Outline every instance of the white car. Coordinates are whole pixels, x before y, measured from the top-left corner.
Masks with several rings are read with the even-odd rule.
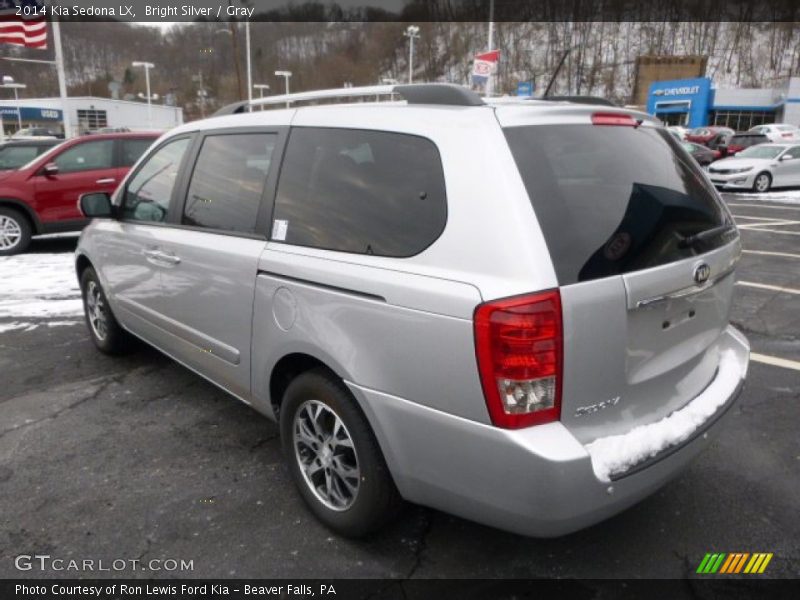
[[[717,161],[711,164],[708,169],[709,178],[716,187],[727,189],[751,189],[756,192],[763,193],[774,187],[800,186],[800,143],[781,143],[779,144],[762,144],[745,149],[733,157]]]
[[[690,130],[682,126],[670,126],[666,128],[677,135],[681,141],[686,141],[686,135]]]
[[[768,124],[753,127],[748,131],[751,133],[757,133],[765,135],[773,142],[800,141],[800,130],[795,126],[787,124]]]

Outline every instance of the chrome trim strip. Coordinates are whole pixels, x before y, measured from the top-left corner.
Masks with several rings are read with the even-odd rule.
[[[700,286],[695,285],[678,290],[670,293],[652,297],[638,301],[636,305],[637,309],[655,305],[671,300],[689,297],[703,292],[714,286],[726,277],[734,272],[735,268],[734,264],[710,279],[704,284]]]

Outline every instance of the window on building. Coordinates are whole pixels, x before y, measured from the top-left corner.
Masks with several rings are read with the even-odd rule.
[[[77,113],[80,126],[83,130],[91,131],[102,128],[107,127],[107,113],[105,110],[85,109],[78,109]]]
[[[776,112],[767,110],[720,110],[713,113],[713,125],[729,127],[737,131],[747,131],[753,127],[764,124],[774,123],[776,120]]]
[[[438,238],[445,225],[447,214],[444,176],[439,151],[431,141],[417,136],[377,131],[315,128],[296,128],[291,133],[279,180],[271,239],[291,244],[352,253],[399,257],[407,257],[420,253]]]

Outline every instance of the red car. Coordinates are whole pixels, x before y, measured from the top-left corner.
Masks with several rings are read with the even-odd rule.
[[[69,140],[57,146],[18,169],[0,171],[0,256],[23,252],[28,246],[32,235],[81,230],[88,222],[79,211],[78,202],[80,195],[92,192],[112,193],[130,168],[160,134],[154,133],[117,133],[86,136]]]
[[[733,135],[735,131],[727,127],[711,126],[706,127],[699,127],[688,132],[685,139],[687,141],[703,145],[706,145],[719,134]]]

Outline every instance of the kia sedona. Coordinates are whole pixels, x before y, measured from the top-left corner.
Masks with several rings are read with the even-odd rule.
[[[333,531],[359,537],[387,524],[405,500],[526,536],[559,536],[599,522],[645,498],[681,472],[715,438],[744,383],[749,359],[749,342],[728,323],[741,239],[730,213],[694,159],[656,119],[640,112],[576,101],[484,100],[466,88],[445,84],[417,84],[308,92],[253,101],[273,110],[247,111],[244,103],[228,107],[217,116],[172,129],[147,152],[113,195],[84,194],[81,209],[95,220],[82,232],[75,255],[89,335],[100,352],[127,352],[138,337],[277,423],[289,472],[308,508]],[[331,104],[355,97],[367,102]]]

